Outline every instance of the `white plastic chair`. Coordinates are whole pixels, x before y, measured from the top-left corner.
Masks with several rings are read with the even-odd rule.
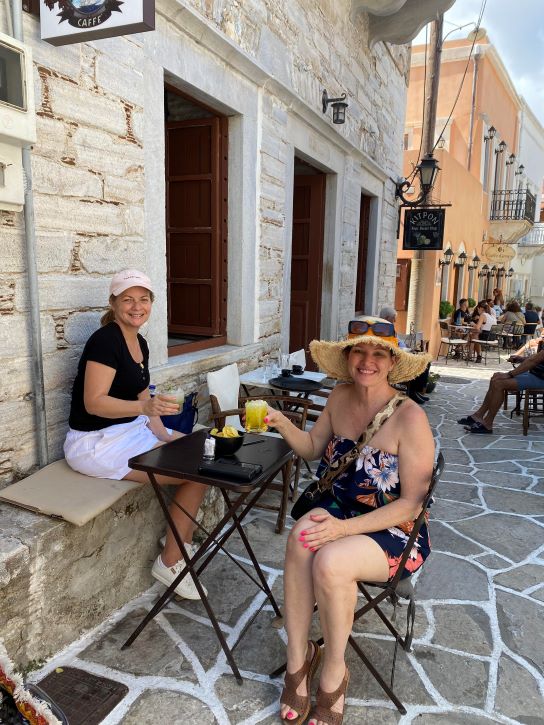
[[[216,403],[215,410],[230,410],[238,408],[239,404],[239,397],[240,379],[237,363],[232,363],[219,370],[207,373],[207,382],[210,398],[214,396]],[[242,426],[239,416],[231,415],[226,418],[225,424],[237,428],[241,428]],[[212,400],[212,410],[214,407]]]

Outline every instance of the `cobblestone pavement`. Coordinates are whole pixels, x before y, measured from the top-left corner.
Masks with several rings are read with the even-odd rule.
[[[375,724],[544,723],[544,536],[544,424],[532,421],[528,437],[522,435],[520,420],[502,411],[497,418],[493,437],[468,435],[455,419],[470,412],[485,392],[492,369],[450,365],[441,367],[442,378],[426,410],[447,463],[432,512],[431,534],[434,552],[417,578],[417,610],[414,653],[398,652],[395,686],[409,713],[401,717],[365,670],[349,653],[352,675],[344,724],[353,725],[365,722]],[[273,627],[273,612],[265,605],[236,651],[236,659],[246,679],[242,687],[237,686],[199,602],[174,601],[147,628],[128,651],[120,652],[120,645],[155,599],[160,588],[157,584],[89,634],[60,653],[32,678],[37,680],[57,666],[68,664],[125,683],[131,692],[103,722],[108,724],[217,723],[276,723],[281,681],[271,681],[266,674],[283,661],[285,631]],[[263,597],[224,556],[218,556],[204,579],[228,640],[233,642],[251,615],[262,605]],[[262,512],[247,522],[246,529],[279,602],[282,598],[282,562],[286,536],[274,535],[271,514]],[[376,663],[388,672],[393,644],[378,619],[369,616],[357,626],[357,634]],[[241,555],[240,541],[233,541],[231,551]]]

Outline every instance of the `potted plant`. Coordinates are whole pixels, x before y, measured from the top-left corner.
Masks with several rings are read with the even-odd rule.
[[[469,297],[468,300],[468,306],[471,310],[472,309],[476,306],[477,302],[473,298]]]
[[[452,314],[455,310],[454,306],[447,300],[441,300],[439,308],[439,316],[440,320],[442,320],[450,318]]]
[[[440,374],[435,372],[430,372],[428,377],[428,381],[425,389],[425,393],[432,393],[435,389],[437,382],[440,378]]]

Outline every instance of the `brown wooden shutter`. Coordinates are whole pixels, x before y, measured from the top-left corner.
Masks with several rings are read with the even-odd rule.
[[[398,311],[406,311],[408,308],[408,300],[411,264],[411,259],[397,259],[397,263],[395,299],[395,309]]]
[[[357,276],[355,302],[355,308],[356,314],[364,314],[366,273],[368,244],[371,197],[362,194],[361,196],[359,234],[358,256],[357,263]]]
[[[167,249],[168,323],[170,333],[216,336],[224,334],[226,319],[226,119],[215,118],[166,123],[166,215]]]

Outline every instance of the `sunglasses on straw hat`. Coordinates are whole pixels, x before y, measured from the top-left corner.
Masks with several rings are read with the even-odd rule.
[[[377,321],[372,323],[364,320],[353,320],[349,322],[348,329],[348,336],[351,337],[363,335],[367,334],[369,331],[378,337],[395,337],[395,329],[393,323],[382,321]]]

